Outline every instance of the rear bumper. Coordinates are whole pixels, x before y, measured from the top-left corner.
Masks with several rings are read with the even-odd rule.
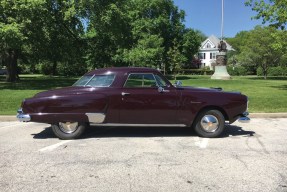
[[[17,116],[16,116],[19,121],[22,122],[28,122],[32,119],[31,118],[29,114],[24,114],[21,108],[17,111]]]
[[[249,123],[250,122],[250,118],[248,117],[249,113],[247,112],[245,112],[242,114],[241,115],[238,119],[239,122],[244,123]]]

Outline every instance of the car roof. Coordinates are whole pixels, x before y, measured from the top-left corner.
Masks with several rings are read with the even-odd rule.
[[[88,75],[98,75],[110,73],[122,73],[139,72],[158,72],[158,70],[150,68],[140,67],[112,67],[108,68],[103,68],[94,70],[87,73],[85,74]]]

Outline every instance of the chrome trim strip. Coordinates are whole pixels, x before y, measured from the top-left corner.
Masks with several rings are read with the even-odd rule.
[[[203,102],[190,101],[191,104],[201,104]]]
[[[91,123],[92,126],[115,126],[124,127],[122,126],[131,127],[188,127],[184,124],[128,124],[112,123],[106,123],[102,124],[98,123]]]
[[[17,109],[17,114],[16,118],[21,122],[28,122],[32,119],[31,118],[29,114],[24,114],[21,108],[18,110]]]
[[[103,123],[105,119],[105,117],[106,115],[102,113],[86,113],[85,116],[86,114],[88,118],[90,123],[98,123],[96,124],[100,123]]]

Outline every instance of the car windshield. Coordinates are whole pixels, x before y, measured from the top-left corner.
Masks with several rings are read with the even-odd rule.
[[[103,75],[85,76],[81,77],[78,81],[73,84],[73,86],[84,86],[101,87],[109,87],[113,82],[115,78],[115,75],[111,74],[112,75]]]

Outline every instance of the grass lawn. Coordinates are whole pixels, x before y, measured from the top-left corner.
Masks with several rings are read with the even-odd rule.
[[[71,85],[79,78],[56,77],[52,77],[40,75],[20,75],[21,82],[15,83],[8,83],[4,82],[4,76],[0,76],[0,115],[15,115],[17,111],[20,107],[22,100],[26,98],[33,97],[36,93],[47,90]]]
[[[182,81],[184,86],[205,87],[221,87],[226,91],[239,91],[248,96],[249,98],[249,112],[287,112],[287,77],[282,78],[269,77],[269,79],[265,80],[260,77],[233,77],[233,79],[228,81],[222,80],[211,80],[209,76],[180,76],[176,79]],[[0,115],[15,115],[17,110],[20,106],[22,99],[31,97],[37,93],[42,91],[72,85],[78,78],[57,77],[53,77],[38,75],[20,75],[21,81],[13,84],[4,82],[4,77],[0,75]]]

